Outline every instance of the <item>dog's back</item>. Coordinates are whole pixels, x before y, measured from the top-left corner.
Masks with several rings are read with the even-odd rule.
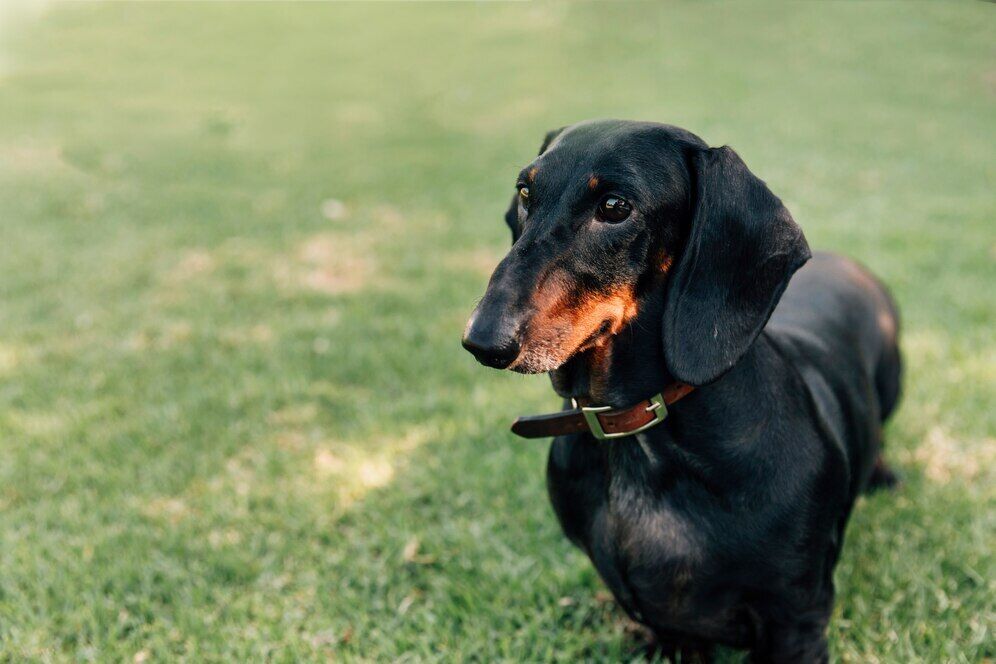
[[[899,324],[897,310],[886,288],[864,268],[847,257],[817,251],[811,261],[795,274],[766,327],[766,332],[783,351],[789,354],[809,388],[826,425],[845,446],[854,476],[852,485],[856,491],[864,488],[880,449],[880,425],[893,411],[898,401],[901,369],[898,341]]]

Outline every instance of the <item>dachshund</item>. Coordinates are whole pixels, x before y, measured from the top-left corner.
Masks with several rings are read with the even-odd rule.
[[[564,404],[562,412],[519,419],[512,430],[525,437],[554,437],[548,456],[547,488],[557,518],[568,539],[586,553],[626,614],[652,631],[662,654],[688,661],[711,661],[716,645],[748,650],[757,662],[826,662],[829,656],[826,634],[834,599],[833,573],[852,506],[862,492],[896,483],[882,456],[882,424],[898,403],[901,373],[898,312],[886,288],[861,265],[837,254],[813,252],[786,207],[729,147],[712,148],[689,131],[658,123],[604,120],[578,123],[547,134],[538,156],[519,173],[511,206],[505,216],[513,241],[466,326],[462,345],[484,365],[524,373],[547,373]]]

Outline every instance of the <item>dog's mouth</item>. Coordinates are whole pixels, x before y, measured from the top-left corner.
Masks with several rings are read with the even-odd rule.
[[[593,348],[606,344],[617,331],[618,323],[608,317],[571,349],[568,344],[574,333],[570,328],[564,328],[541,335],[526,334],[526,339],[518,356],[506,369],[523,374],[536,374],[557,370],[573,358]]]
[[[638,305],[633,286],[628,284],[600,290],[584,291],[574,281],[562,277],[547,279],[545,288],[533,293],[528,312],[500,308],[487,300],[490,291],[468,322],[462,343],[481,363],[499,369],[506,369],[525,374],[545,373],[558,369],[577,355],[605,345],[637,315]]]

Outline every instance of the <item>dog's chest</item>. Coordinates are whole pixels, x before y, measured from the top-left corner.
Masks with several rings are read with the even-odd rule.
[[[692,598],[692,590],[702,586],[702,570],[709,546],[704,536],[687,516],[664,501],[647,496],[632,487],[617,487],[610,484],[602,509],[606,518],[595,522],[590,538],[594,541],[605,542],[611,550],[610,558],[632,593],[637,593],[643,605],[649,600],[656,605],[661,604],[656,598],[667,598],[659,608],[669,613],[681,613]]]
[[[558,449],[556,443],[551,452],[548,480],[551,500],[565,533],[588,553],[603,579],[626,610],[638,620],[682,632],[706,635],[714,633],[731,634],[731,623],[735,621],[738,598],[720,579],[723,575],[716,567],[717,557],[709,532],[703,529],[701,514],[693,516],[659,493],[646,489],[638,479],[610,474],[601,455],[585,453],[584,445]]]

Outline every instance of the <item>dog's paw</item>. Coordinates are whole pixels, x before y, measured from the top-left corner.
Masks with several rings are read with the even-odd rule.
[[[881,456],[876,461],[876,462],[866,488],[866,493],[871,493],[880,490],[895,490],[901,483],[899,476],[889,467]]]

